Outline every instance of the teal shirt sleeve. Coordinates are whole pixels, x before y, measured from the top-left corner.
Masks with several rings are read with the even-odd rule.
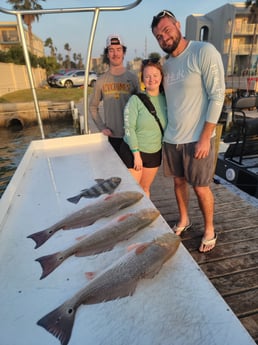
[[[135,150],[139,149],[138,141],[136,132],[136,128],[138,113],[138,97],[134,95],[132,96],[131,96],[126,105],[124,111],[124,124],[125,134],[124,139],[125,141],[129,146],[131,150]]]
[[[125,133],[124,140],[129,146],[132,152],[136,150],[147,153],[153,153],[157,152],[161,149],[162,141],[162,134],[158,124],[154,117],[140,99],[134,94],[129,100],[124,110],[124,125]],[[150,96],[151,101],[156,109],[157,115],[159,117],[162,127],[165,128],[167,120],[167,112],[165,99],[164,95],[160,94],[157,96]]]

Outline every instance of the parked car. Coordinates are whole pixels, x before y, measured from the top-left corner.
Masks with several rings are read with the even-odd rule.
[[[52,74],[47,77],[47,81],[48,83],[51,87],[55,87],[56,86],[55,83],[55,79],[59,77],[64,75],[69,72],[73,70],[70,69],[61,69],[59,70],[55,73]]]
[[[71,88],[77,86],[82,86],[84,85],[85,71],[83,70],[77,70],[66,73],[65,75],[55,78],[55,82],[56,86],[60,87]],[[89,74],[88,85],[93,87],[97,79],[97,76],[95,72],[90,72]]]

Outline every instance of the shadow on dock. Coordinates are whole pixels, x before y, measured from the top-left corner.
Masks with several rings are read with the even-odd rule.
[[[218,235],[217,245],[213,251],[207,254],[199,253],[198,249],[203,233],[203,222],[201,213],[199,209],[196,197],[192,189],[190,195],[189,214],[193,224],[191,229],[182,234],[182,241],[184,245],[218,291],[256,342],[258,345],[258,211],[256,207],[248,203],[240,197],[222,185],[213,183],[211,187],[214,193],[215,201],[215,214],[214,218],[215,228]],[[163,176],[161,167],[151,189],[151,199],[171,228],[176,223],[178,215],[177,205],[174,195],[172,179]],[[207,312],[212,312],[207,306]]]

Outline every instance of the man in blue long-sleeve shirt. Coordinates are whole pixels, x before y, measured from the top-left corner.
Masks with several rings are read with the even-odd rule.
[[[165,10],[154,16],[151,26],[152,31],[160,46],[169,56],[164,66],[164,88],[167,100],[168,114],[168,123],[164,136],[164,148],[163,152],[164,172],[166,176],[173,176],[175,193],[180,214],[180,218],[173,228],[176,234],[180,234],[191,227],[191,221],[188,216],[189,184],[192,186],[197,196],[204,220],[204,234],[199,248],[199,252],[208,252],[215,247],[217,237],[214,227],[213,219],[214,215],[214,198],[210,186],[213,177],[214,167],[215,141],[215,129],[223,106],[225,89],[224,72],[221,56],[212,44],[205,42],[189,41],[184,38],[180,30],[180,24],[172,12]]]

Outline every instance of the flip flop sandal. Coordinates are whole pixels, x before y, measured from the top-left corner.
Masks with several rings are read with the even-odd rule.
[[[207,253],[213,250],[215,247],[217,239],[217,235],[215,232],[215,235],[213,239],[209,240],[202,239],[201,244],[201,246],[204,246],[203,250],[205,247],[206,246],[213,246],[212,248],[206,251],[201,251],[199,247],[199,252],[202,253]]]
[[[175,233],[178,232],[180,233],[176,235],[180,236],[183,232],[184,232],[190,228],[191,228],[192,224],[190,220],[190,223],[186,226],[179,227],[177,224],[174,225],[172,229]]]

